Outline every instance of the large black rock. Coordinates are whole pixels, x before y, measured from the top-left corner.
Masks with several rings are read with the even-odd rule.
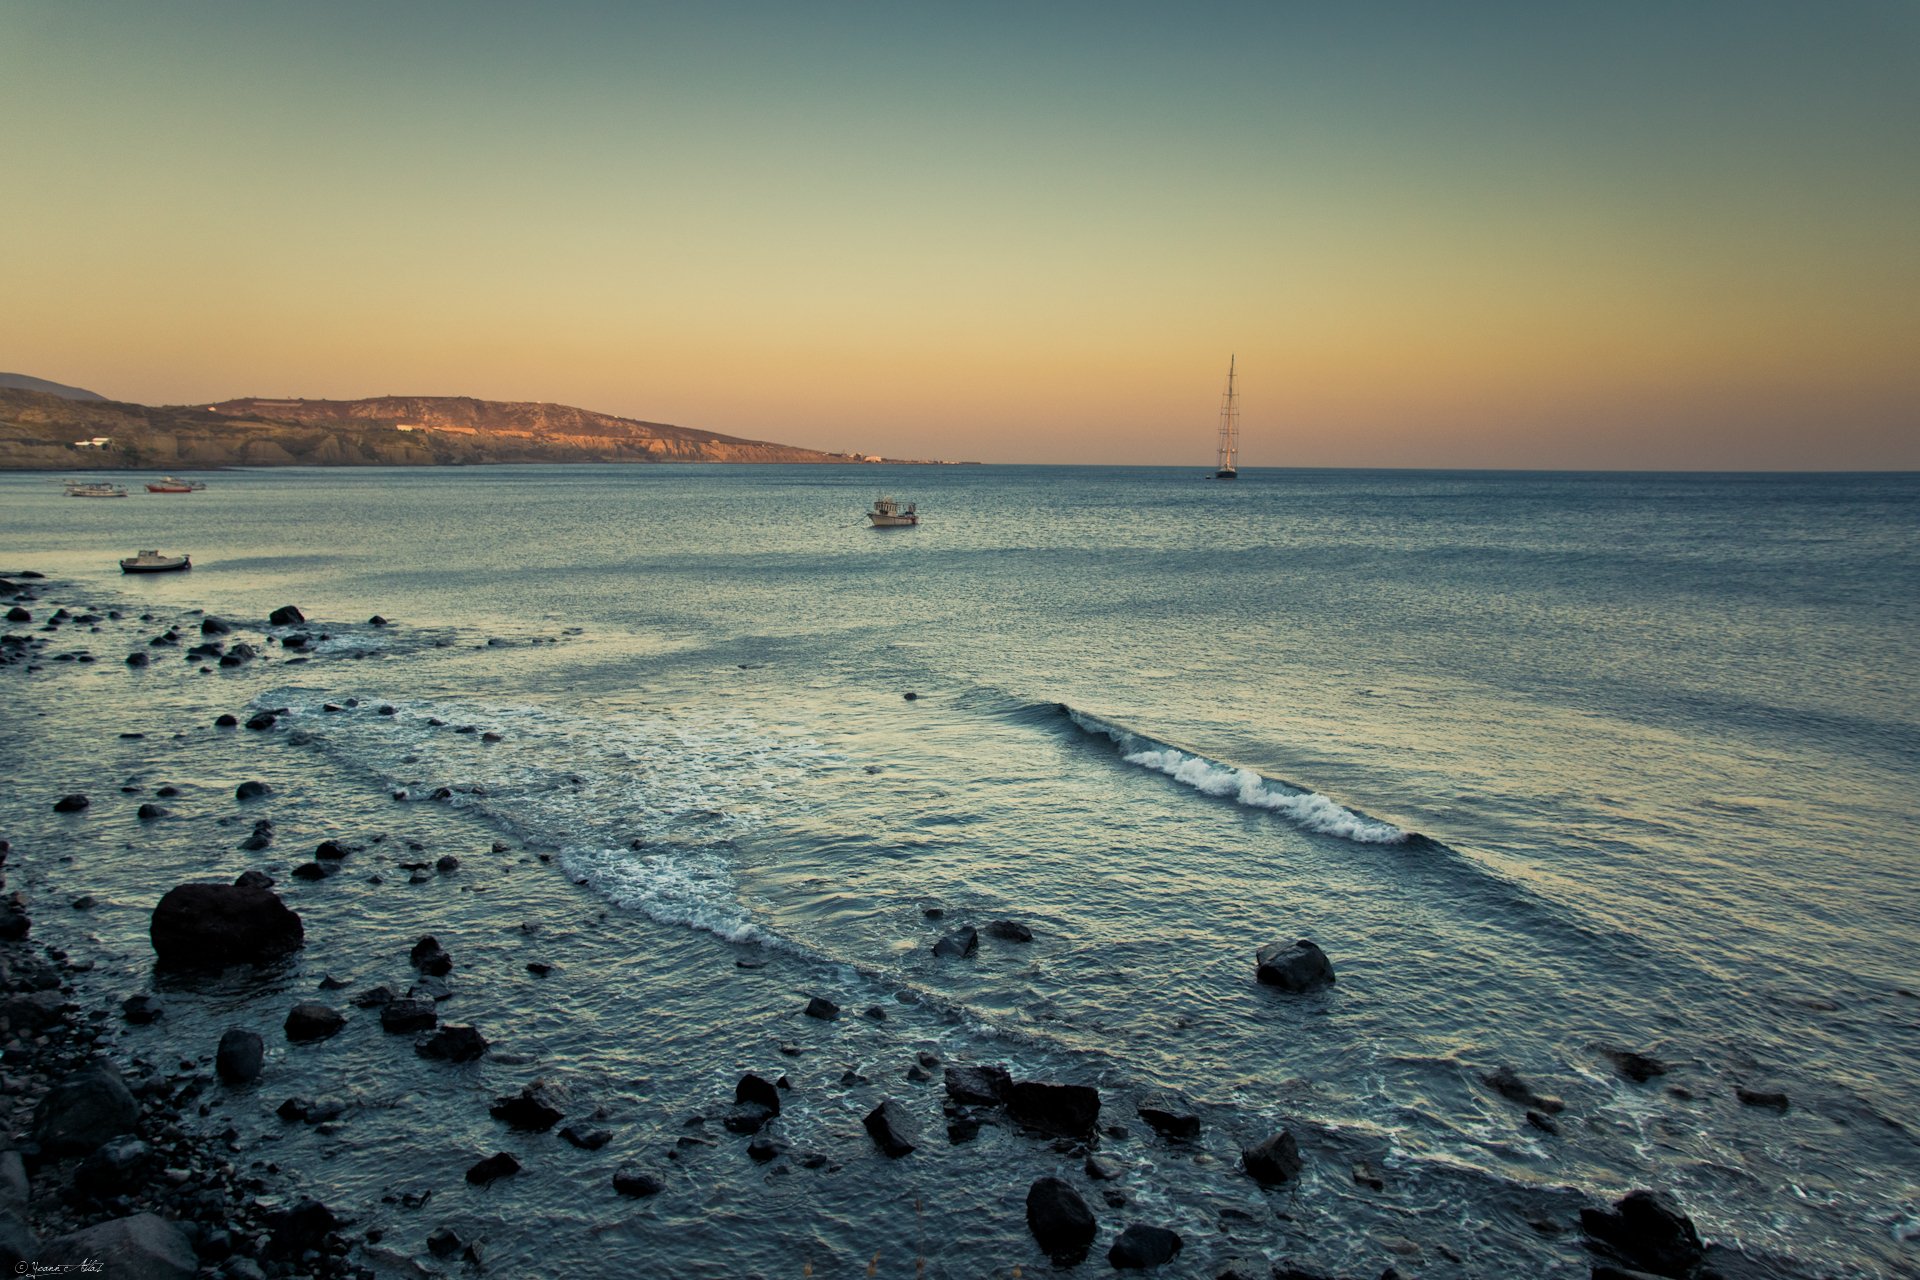
[[[1634,1190],[1617,1202],[1612,1210],[1584,1208],[1580,1215],[1582,1228],[1598,1251],[1611,1256],[1632,1269],[1663,1277],[1685,1277],[1692,1273],[1704,1260],[1704,1247],[1690,1219],[1666,1204],[1653,1191]]]
[[[1084,1258],[1095,1236],[1096,1222],[1085,1201],[1069,1184],[1057,1177],[1038,1178],[1030,1187],[1026,1202],[1027,1225],[1043,1251],[1058,1264],[1071,1265]]]
[[[939,939],[932,947],[932,952],[935,956],[945,958],[966,958],[974,955],[978,947],[978,933],[972,926],[966,926]]]
[[[1156,1094],[1140,1101],[1137,1106],[1137,1114],[1161,1136],[1171,1140],[1186,1140],[1197,1136],[1201,1127],[1200,1119],[1184,1099],[1172,1094]]]
[[[496,1099],[489,1112],[492,1116],[507,1123],[511,1128],[526,1131],[546,1131],[565,1115],[554,1103],[553,1097],[542,1083],[536,1082],[524,1087],[520,1093]]]
[[[1006,1095],[1007,1110],[1014,1120],[1025,1126],[1059,1136],[1089,1139],[1093,1134],[1101,1106],[1098,1091],[1090,1086],[1062,1085],[1028,1081],[1012,1084]]]
[[[285,1035],[292,1042],[310,1042],[329,1038],[342,1029],[347,1019],[337,1010],[320,1002],[301,1002],[290,1011],[284,1025]]]
[[[443,1024],[437,1030],[416,1039],[414,1052],[421,1057],[456,1062],[466,1062],[476,1060],[488,1051],[489,1045],[482,1034],[472,1025],[460,1024]]]
[[[996,1066],[962,1066],[944,1068],[945,1091],[953,1101],[965,1105],[997,1106],[1003,1104],[1013,1084],[1010,1074],[1003,1068]]]
[[[1283,1130],[1255,1146],[1243,1150],[1242,1157],[1246,1172],[1264,1185],[1272,1185],[1286,1182],[1298,1177],[1303,1166],[1295,1140],[1289,1132]]]
[[[1109,1262],[1117,1269],[1147,1269],[1164,1264],[1179,1254],[1183,1244],[1182,1238],[1173,1230],[1142,1224],[1133,1224],[1126,1228],[1116,1240],[1108,1254]]]
[[[49,1154],[87,1154],[111,1139],[133,1132],[139,1120],[139,1107],[117,1071],[105,1063],[76,1072],[48,1091],[34,1111],[33,1138]]]
[[[885,1099],[863,1119],[864,1126],[876,1145],[889,1157],[898,1158],[910,1153],[915,1149],[915,1132],[911,1121],[904,1107],[893,1099]]]
[[[771,1116],[778,1116],[782,1110],[779,1090],[774,1084],[755,1074],[749,1073],[742,1076],[736,1087],[735,1102],[739,1104],[751,1104],[764,1107]]]
[[[1302,992],[1332,983],[1336,980],[1331,962],[1322,950],[1311,940],[1301,939],[1290,945],[1275,941],[1259,948],[1256,955],[1258,980],[1263,984],[1277,986],[1289,991]]]
[[[161,967],[216,970],[234,964],[265,964],[302,947],[304,936],[301,918],[268,889],[251,886],[194,883],[177,886],[164,896],[153,912],[149,933]]]
[[[221,1080],[230,1085],[244,1085],[252,1082],[260,1077],[264,1062],[264,1042],[260,1035],[250,1030],[235,1027],[225,1031],[219,1043],[216,1054],[216,1070]]]
[[[276,626],[288,626],[305,622],[304,614],[295,606],[289,604],[275,609],[269,616],[269,625]]]

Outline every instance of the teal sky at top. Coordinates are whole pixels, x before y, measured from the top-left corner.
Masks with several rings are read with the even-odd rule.
[[[1185,461],[1191,442],[1166,443],[1212,400],[1227,351],[1238,351],[1276,420],[1323,423],[1350,448],[1271,462],[1527,465],[1919,465],[1920,6],[1909,3],[799,5],[0,3],[0,229],[24,265],[0,328],[0,364],[135,399],[451,392],[561,401],[798,443],[1016,460],[1080,457],[1096,432],[1114,461]],[[1594,424],[1606,424],[1618,456],[1594,451]]]

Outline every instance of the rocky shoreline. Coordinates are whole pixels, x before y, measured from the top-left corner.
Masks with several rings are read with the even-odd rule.
[[[152,1027],[165,1016],[164,999],[146,991],[122,999],[97,987],[91,965],[33,936],[33,905],[17,890],[0,911],[0,1090],[10,1149],[0,1156],[0,1263],[25,1268],[107,1258],[106,1274],[242,1280],[422,1274],[435,1263],[485,1270],[489,1260],[481,1243],[425,1216],[391,1240],[380,1205],[342,1199],[310,1170],[285,1169],[225,1118],[226,1103],[271,1083],[261,1030],[233,1025],[213,1044],[164,1039],[168,1052],[128,1053],[116,1032],[123,1025]],[[947,1147],[964,1146],[992,1127],[1018,1135],[1080,1173],[1031,1179],[1024,1194],[1025,1221],[1004,1224],[1010,1253],[1035,1247],[1058,1267],[1086,1262],[1102,1229],[1115,1233],[1103,1257],[1110,1268],[1198,1275],[1196,1255],[1222,1256],[1222,1241],[1194,1242],[1153,1217],[1109,1153],[1137,1136],[1110,1111],[1115,1098],[1086,1083],[1017,1078],[1005,1065],[951,1063],[925,1050],[904,1067],[906,1083],[940,1088]],[[253,970],[270,971],[310,940],[271,874],[251,868],[233,880],[182,882],[150,905],[155,967],[191,974],[221,972],[244,993]],[[441,1020],[457,958],[432,935],[419,935],[405,960],[415,977],[404,990],[324,978],[314,996],[295,1001],[280,1029],[289,1044],[323,1043],[339,1033],[355,1007],[415,1052],[389,1060],[477,1061],[493,1048],[475,1024]],[[716,1145],[709,1120],[769,1171],[837,1169],[855,1153],[791,1142],[776,1123],[799,1089],[784,1073],[742,1074],[732,1096],[683,1118],[683,1135],[653,1158],[620,1161],[603,1191],[610,1204],[660,1196],[680,1161]],[[1738,1256],[1707,1248],[1685,1215],[1645,1191],[1534,1224],[1536,1232],[1586,1239],[1595,1280],[1652,1275],[1693,1280],[1744,1274]],[[125,657],[128,667],[146,668],[158,654],[180,653],[179,671],[309,659],[325,632],[285,605],[248,641],[235,625],[202,615],[195,636],[177,619]],[[37,574],[0,577],[14,627],[40,624],[37,632],[8,631],[0,660],[22,678],[55,661],[93,662],[94,654],[48,653],[50,635],[127,619],[60,598]],[[516,1135],[549,1133],[582,1152],[606,1147],[618,1118],[536,1080],[493,1100],[487,1113]],[[1317,1156],[1284,1127],[1238,1149],[1238,1172],[1278,1204],[1299,1193],[1302,1167]],[[1258,980],[1289,999],[1335,982],[1333,962],[1309,939],[1258,946]],[[883,1096],[861,1118],[866,1144],[892,1162],[935,1145],[904,1096]],[[1202,1113],[1183,1098],[1163,1093],[1122,1102],[1157,1143],[1201,1157]],[[1563,1108],[1505,1067],[1483,1081],[1550,1135]],[[1258,1257],[1204,1268],[1219,1280],[1332,1280],[1326,1273]],[[335,1098],[290,1096],[275,1111],[285,1125],[337,1130],[349,1106]],[[315,884],[336,877],[365,846],[329,839],[284,875]],[[503,1149],[447,1173],[479,1188],[520,1174],[522,1161]],[[430,883],[461,872],[456,856],[397,855],[407,883]],[[932,954],[961,962],[975,954],[981,931],[965,926],[934,941]],[[837,1023],[847,992],[827,991],[793,1012],[815,1023]],[[224,728],[264,740],[280,728],[280,713],[267,707]],[[1642,1084],[1665,1070],[1646,1054],[1618,1053],[1620,1075]],[[1411,1276],[1399,1241],[1382,1241],[1379,1280]],[[275,844],[274,821],[261,817],[240,849],[264,853]],[[1014,946],[1033,938],[1019,921],[995,920],[983,931]],[[1378,1169],[1353,1161],[1352,1185],[1378,1193],[1388,1185]],[[233,794],[241,806],[273,794],[266,782],[246,781]],[[52,848],[13,849],[0,838],[0,853],[21,860],[59,858]],[[141,806],[141,822],[167,818],[165,787]],[[46,796],[50,808],[84,814],[87,795]],[[392,708],[327,704],[322,714],[391,714]],[[421,1209],[432,1191],[395,1191],[404,1209]],[[1443,1245],[1434,1252],[1452,1270],[1467,1263]],[[192,979],[181,979],[180,1000],[198,999]],[[841,1085],[869,1083],[850,1068]]]

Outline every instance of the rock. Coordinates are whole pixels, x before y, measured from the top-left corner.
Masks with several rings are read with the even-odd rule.
[[[64,796],[53,804],[53,810],[58,813],[74,813],[86,810],[90,804],[89,798],[83,794],[76,793]]]
[[[467,1170],[465,1177],[468,1183],[474,1185],[486,1185],[499,1178],[517,1173],[521,1167],[518,1161],[509,1153],[499,1152],[476,1163]]]
[[[136,815],[139,820],[143,822],[155,821],[170,816],[170,811],[157,804],[149,802],[140,804]]]
[[[1070,1185],[1058,1177],[1041,1177],[1031,1184],[1026,1200],[1026,1215],[1028,1228],[1041,1248],[1058,1266],[1075,1265],[1084,1258],[1094,1238],[1097,1224],[1085,1201]]]
[[[220,1079],[230,1085],[238,1086],[252,1083],[261,1075],[264,1063],[264,1042],[260,1035],[248,1029],[235,1027],[227,1030],[222,1036],[216,1052],[215,1067]]]
[[[1525,1108],[1551,1115],[1564,1111],[1564,1103],[1559,1099],[1538,1094],[1518,1074],[1512,1067],[1504,1065],[1481,1075],[1482,1082],[1505,1098]]]
[[[1351,1176],[1354,1185],[1375,1191],[1383,1191],[1385,1186],[1384,1178],[1368,1164],[1364,1162],[1357,1162],[1352,1165]]]
[[[19,941],[25,938],[31,930],[31,918],[18,902],[9,902],[0,903],[0,941]]]
[[[230,668],[243,665],[258,656],[258,651],[250,644],[243,641],[235,644],[219,657],[219,666]],[[269,725],[257,727],[272,727]]]
[[[1141,1118],[1162,1137],[1172,1140],[1186,1140],[1197,1136],[1201,1127],[1199,1118],[1184,1099],[1171,1094],[1159,1094],[1140,1101],[1136,1109]]]
[[[546,1131],[563,1118],[564,1113],[554,1105],[554,1099],[543,1083],[537,1081],[524,1087],[520,1093],[496,1099],[489,1110],[493,1118],[506,1122],[512,1129],[535,1132]]]
[[[474,1026],[461,1024],[445,1024],[430,1034],[416,1040],[415,1050],[418,1055],[426,1058],[456,1062],[464,1062],[476,1060],[488,1051],[488,1042]]]
[[[319,860],[334,861],[344,860],[355,850],[343,844],[336,840],[329,839],[316,846],[314,857]]]
[[[615,1173],[613,1180],[614,1189],[621,1195],[637,1198],[650,1197],[664,1190],[664,1183],[657,1178],[633,1166],[626,1166]]]
[[[224,713],[217,717],[214,723],[216,727],[227,728],[235,727],[239,724],[236,717],[230,713]]]
[[[234,881],[235,887],[246,889],[271,889],[276,882],[264,872],[257,870],[249,870],[240,874]]]
[[[885,1099],[864,1117],[863,1124],[875,1144],[890,1158],[899,1158],[915,1150],[915,1132],[910,1118],[904,1107],[892,1099]]]
[[[423,974],[429,976],[446,976],[454,966],[450,957],[431,934],[419,939],[410,952],[411,963]]]
[[[433,1030],[437,1023],[437,1014],[434,1001],[408,998],[388,1001],[381,1004],[380,1024],[387,1033],[408,1034]],[[373,993],[364,993],[356,1001],[362,999]]]
[[[128,666],[134,668],[143,668],[149,665],[150,659],[146,653],[136,651],[127,655],[125,661]]]
[[[804,1012],[808,1016],[819,1019],[829,1021],[838,1019],[840,1012],[839,1006],[833,1002],[824,998],[816,996],[811,998]]]
[[[275,609],[269,616],[268,622],[270,626],[280,627],[300,624],[305,622],[305,617],[297,607],[292,605],[286,605]]]
[[[735,1099],[736,1104],[753,1104],[765,1107],[771,1116],[778,1116],[782,1108],[779,1088],[756,1074],[749,1073],[742,1076],[736,1086]]]
[[[935,956],[945,958],[968,958],[976,953],[978,945],[978,933],[973,927],[969,926],[955,931],[939,939],[932,947],[932,951]]]
[[[231,633],[231,626],[224,621],[212,615],[205,616],[200,625],[200,630],[203,635],[222,635]]]
[[[350,1002],[356,1007],[364,1009],[381,1007],[390,1003],[396,999],[395,993],[388,986],[380,985],[355,995]]]
[[[443,1258],[452,1257],[460,1251],[465,1242],[450,1228],[442,1226],[428,1235],[426,1242],[429,1251],[433,1256]]]
[[[1325,953],[1311,940],[1301,939],[1290,945],[1275,941],[1260,948],[1256,953],[1258,982],[1276,986],[1288,991],[1303,992],[1333,983],[1335,979],[1333,968]]]
[[[1549,1116],[1537,1110],[1527,1110],[1525,1117],[1529,1124],[1542,1132],[1552,1135],[1558,1135],[1560,1131],[1557,1123]]]
[[[1777,1090],[1752,1089],[1745,1086],[1736,1086],[1735,1093],[1739,1101],[1748,1106],[1773,1109],[1782,1112],[1789,1110],[1789,1098],[1785,1092]]]
[[[103,1063],[78,1071],[52,1088],[34,1109],[33,1138],[47,1154],[87,1154],[109,1140],[134,1131],[139,1119],[139,1106],[114,1067]]]
[[[1666,1204],[1652,1191],[1634,1190],[1617,1202],[1612,1210],[1583,1208],[1579,1216],[1583,1230],[1598,1250],[1631,1268],[1665,1277],[1687,1277],[1704,1260],[1704,1249],[1691,1220]]]
[[[599,1150],[610,1142],[613,1135],[609,1130],[577,1124],[570,1124],[561,1130],[560,1136],[572,1145],[581,1149],[591,1151]]]
[[[325,879],[334,872],[328,865],[314,861],[297,865],[291,873],[295,879],[311,882]]]
[[[766,1164],[777,1158],[787,1150],[784,1144],[764,1136],[754,1138],[748,1145],[747,1153],[755,1163]]]
[[[1012,1085],[1006,1094],[1006,1104],[1013,1119],[1024,1126],[1054,1135],[1084,1139],[1093,1136],[1101,1104],[1097,1090],[1091,1087],[1024,1081]]]
[[[136,1137],[128,1136],[105,1143],[81,1161],[74,1173],[74,1187],[98,1199],[105,1199],[137,1190],[148,1180],[156,1161],[152,1146]]]
[[[1172,1260],[1181,1250],[1183,1242],[1179,1234],[1164,1228],[1137,1223],[1127,1227],[1115,1241],[1108,1254],[1109,1263],[1117,1269],[1145,1269],[1158,1266]]]
[[[1111,1163],[1089,1154],[1084,1163],[1083,1169],[1089,1179],[1096,1181],[1109,1181],[1117,1179],[1120,1175],[1120,1169]]]
[[[264,964],[302,947],[304,936],[301,918],[265,887],[195,883],[177,886],[166,894],[154,910],[149,932],[161,967],[206,969],[238,964]]]
[[[122,1002],[123,1016],[127,1022],[136,1025],[148,1025],[159,1019],[164,1014],[164,1007],[158,998],[150,994],[143,993],[128,997]]]
[[[288,1014],[284,1027],[287,1038],[294,1042],[310,1042],[329,1038],[342,1029],[346,1020],[343,1014],[329,1006],[316,1002],[303,1002],[296,1005]]]
[[[32,622],[33,614],[28,610],[20,606],[16,605],[9,608],[6,618],[8,622],[13,623]]]
[[[756,1133],[773,1118],[774,1113],[764,1106],[754,1103],[740,1103],[731,1108],[723,1123],[725,1128],[730,1132],[743,1135]]]
[[[89,1263],[97,1267],[104,1261],[107,1269],[100,1274],[132,1280],[192,1280],[200,1266],[187,1235],[177,1226],[150,1212],[118,1218],[48,1241],[34,1261],[46,1265],[38,1269],[81,1270]]]
[[[236,799],[243,802],[271,795],[273,791],[271,785],[264,781],[256,780],[248,780],[236,786],[235,795]]]
[[[273,728],[277,721],[277,714],[270,711],[261,711],[250,717],[245,723],[248,729],[256,731],[264,731]],[[222,660],[222,664],[227,666],[234,655],[230,654]]]
[[[1635,1083],[1644,1083],[1651,1078],[1666,1074],[1669,1068],[1656,1058],[1632,1051],[1606,1049],[1601,1052],[1611,1061],[1620,1075]]]
[[[986,933],[997,939],[1019,943],[1030,943],[1033,939],[1033,933],[1027,926],[1011,920],[997,920],[989,923],[986,927]]]
[[[1277,1185],[1297,1178],[1304,1166],[1291,1132],[1283,1130],[1251,1148],[1243,1149],[1242,1160],[1247,1173],[1263,1185]]]
[[[384,627],[389,625],[388,620],[377,614],[372,616],[368,620],[368,625],[376,627]]]

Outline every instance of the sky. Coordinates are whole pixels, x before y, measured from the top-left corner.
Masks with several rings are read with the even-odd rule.
[[[1210,464],[1226,364],[1238,360],[1243,466],[1920,469],[1920,5],[1913,0],[1512,2],[972,3],[213,3],[206,0],[0,0],[0,367],[150,404],[261,396],[461,395],[558,403],[814,448],[996,462]]]

